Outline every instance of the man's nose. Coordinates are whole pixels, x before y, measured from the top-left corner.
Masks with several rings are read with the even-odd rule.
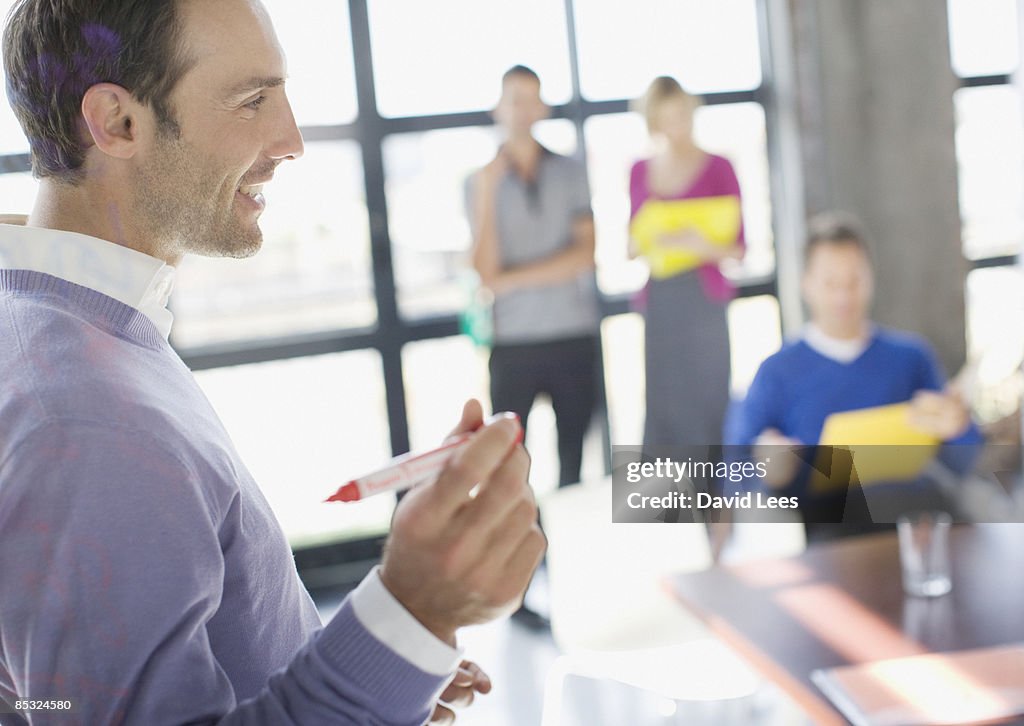
[[[267,151],[269,157],[280,160],[300,158],[304,152],[304,143],[302,135],[297,126],[290,104],[286,99],[279,124],[277,126],[273,140]]]

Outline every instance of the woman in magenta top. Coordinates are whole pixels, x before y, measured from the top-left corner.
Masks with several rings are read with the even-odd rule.
[[[694,228],[660,234],[657,244],[685,249],[697,254],[703,262],[698,267],[662,279],[650,278],[645,298],[646,407],[644,449],[648,454],[701,458],[707,456],[707,446],[721,443],[723,418],[729,401],[730,353],[726,311],[734,289],[718,268],[724,258],[742,259],[744,250],[742,221],[736,239],[729,245],[712,244]],[[631,217],[649,200],[680,200],[741,195],[735,172],[728,160],[701,150],[692,139],[693,116],[699,102],[670,77],[656,77],[639,103],[658,150],[652,158],[635,162],[630,175]],[[630,256],[638,255],[636,240],[630,239]]]

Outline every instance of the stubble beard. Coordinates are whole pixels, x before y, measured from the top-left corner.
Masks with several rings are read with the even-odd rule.
[[[257,222],[245,223],[237,214],[233,189],[229,199],[221,199],[224,194],[223,176],[210,169],[204,169],[199,162],[203,157],[185,142],[168,134],[162,134],[151,164],[138,171],[135,187],[135,204],[140,222],[146,227],[143,232],[161,247],[177,252],[212,257],[248,258],[261,248],[263,236]]]

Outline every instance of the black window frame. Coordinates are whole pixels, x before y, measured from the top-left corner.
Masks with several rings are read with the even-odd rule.
[[[386,139],[394,134],[486,125],[493,123],[487,111],[390,118],[382,116],[377,110],[367,0],[348,0],[358,112],[352,123],[301,127],[306,142],[350,140],[359,145],[363,164],[365,197],[369,222],[373,285],[378,317],[373,326],[322,331],[275,337],[175,348],[192,371],[367,349],[376,350],[380,355],[385,391],[392,454],[408,451],[410,444],[402,356],[403,347],[411,342],[459,336],[458,315],[451,313],[408,319],[400,314],[389,230],[383,150]],[[323,586],[357,579],[380,554],[384,535],[296,549],[296,563],[309,586]],[[567,20],[572,96],[569,102],[552,107],[552,118],[568,119],[574,124],[582,156],[586,153],[584,124],[591,117],[628,112],[630,99],[592,101],[581,96],[574,0],[563,0]],[[773,99],[765,23],[766,0],[758,0],[763,83],[755,89],[705,94],[706,105],[758,103],[765,112],[769,159],[774,160]],[[771,275],[737,281],[738,298],[768,295],[778,298],[777,277],[779,246],[775,241],[776,264]],[[603,318],[629,312],[629,294],[601,296]],[[31,171],[29,154],[0,155],[0,174]],[[1012,84],[1010,75],[961,77],[960,88]],[[1014,254],[970,260],[970,269],[1014,265],[1018,259]],[[773,234],[777,238],[778,205],[783,202],[773,173],[770,186]],[[609,443],[607,410],[601,416],[605,443]]]

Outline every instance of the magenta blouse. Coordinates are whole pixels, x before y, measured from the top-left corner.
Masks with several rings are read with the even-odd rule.
[[[649,199],[665,199],[670,200],[731,195],[741,198],[739,183],[731,163],[725,158],[708,153],[705,166],[697,175],[689,187],[674,195],[666,196],[656,196],[650,189],[648,181],[649,159],[639,160],[632,166],[630,176],[631,219],[638,211],[644,202]],[[723,302],[730,300],[734,294],[734,287],[721,272],[718,264],[710,263],[701,266],[698,271],[705,294],[711,299]],[[744,231],[742,221],[737,241],[740,245],[745,245]]]

